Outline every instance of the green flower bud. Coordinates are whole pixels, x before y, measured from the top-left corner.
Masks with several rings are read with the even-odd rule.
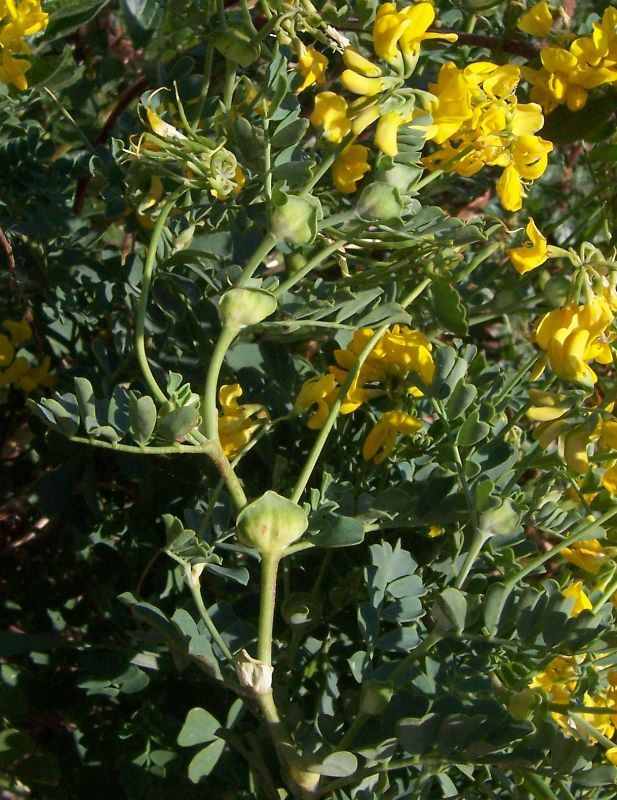
[[[319,600],[313,597],[308,593],[300,592],[288,596],[283,603],[281,607],[281,613],[287,624],[291,626],[301,626],[309,624],[320,618],[323,611],[323,607]]]
[[[362,192],[356,206],[356,213],[359,218],[368,222],[389,222],[400,219],[402,211],[402,202],[398,189],[384,182],[374,182],[366,187]]]
[[[232,288],[221,297],[219,304],[219,316],[224,326],[239,329],[249,325],[259,323],[273,313],[277,307],[277,300],[271,293],[264,290],[248,288]]]
[[[308,526],[308,519],[304,510],[291,501],[272,491],[267,491],[263,496],[248,505],[239,513],[236,528],[236,536],[243,545],[254,547],[264,555],[280,553],[291,544],[301,538]]]
[[[310,243],[315,239],[317,232],[317,223],[323,216],[321,205],[318,199],[312,196],[302,197],[280,193],[282,200],[274,206],[271,217],[271,232],[278,239],[293,245],[301,245]]]
[[[393,688],[389,683],[376,680],[371,680],[362,685],[359,710],[363,713],[371,716],[380,714],[388,705],[393,695]]]

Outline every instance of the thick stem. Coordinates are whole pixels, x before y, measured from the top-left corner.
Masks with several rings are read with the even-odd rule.
[[[278,566],[282,555],[279,551],[272,554],[262,554],[261,569],[260,616],[259,614],[257,657],[262,662],[270,666],[272,662],[272,645],[276,590],[276,585]]]
[[[217,392],[219,377],[226,354],[231,344],[238,334],[238,329],[224,326],[221,331],[210,360],[204,390],[202,409],[205,433],[208,439],[219,439],[218,421]]]
[[[266,258],[268,254],[275,245],[277,240],[271,233],[267,233],[264,237],[245,266],[241,275],[236,284],[237,287],[241,287],[246,286],[257,269]]]
[[[163,207],[156,221],[148,249],[141,284],[141,292],[138,303],[136,318],[136,347],[137,359],[144,379],[150,391],[159,402],[164,402],[168,399],[158,385],[148,363],[145,347],[145,321],[150,290],[158,246],[167,218],[174,207],[180,192],[174,192]]]
[[[233,662],[233,657],[229,649],[223,640],[218,630],[212,620],[203,601],[199,580],[188,567],[185,571],[185,579],[201,617],[207,628],[212,638],[216,643],[227,660]]]

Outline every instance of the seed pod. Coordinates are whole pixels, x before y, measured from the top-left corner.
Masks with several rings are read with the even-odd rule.
[[[308,244],[315,239],[317,232],[317,223],[323,216],[321,206],[317,198],[311,196],[305,197],[290,195],[284,195],[282,201],[273,209],[271,217],[271,231],[276,238],[292,245],[301,245]]]
[[[231,328],[240,329],[246,326],[258,323],[274,313],[277,307],[277,300],[271,293],[264,290],[248,288],[232,288],[222,296],[219,305],[219,316],[224,326]]]
[[[243,544],[257,549],[264,555],[280,554],[291,544],[301,538],[308,526],[308,519],[304,510],[291,501],[272,491],[267,491],[264,495],[244,508],[238,516],[236,528],[236,535],[239,541]]]
[[[388,222],[400,219],[402,211],[402,202],[398,189],[384,182],[375,182],[366,187],[361,194],[356,207],[356,214],[362,220],[373,223],[377,221]]]

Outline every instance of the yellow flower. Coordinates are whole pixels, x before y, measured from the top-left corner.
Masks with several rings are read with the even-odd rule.
[[[399,128],[411,120],[411,114],[402,114],[397,111],[392,111],[381,116],[377,125],[374,141],[379,150],[388,156],[395,157],[398,153],[398,145],[397,140]]]
[[[332,168],[332,175],[335,185],[340,192],[345,194],[354,193],[357,189],[357,184],[370,169],[368,162],[369,150],[364,145],[353,144],[347,146],[337,158]]]
[[[7,48],[2,48],[2,61],[0,64],[0,81],[6,84],[13,84],[18,90],[25,91],[28,87],[28,83],[25,74],[31,67],[31,63],[27,60],[23,58],[15,58]]]
[[[589,388],[597,382],[597,375],[587,362],[594,360],[603,363],[610,363],[612,356],[608,343],[600,339],[613,321],[612,311],[604,296],[595,296],[592,302],[581,306],[568,305],[547,313],[540,321],[536,330],[536,343],[547,352],[551,368],[561,377],[579,383]]]
[[[612,764],[617,766],[617,745],[607,749],[605,753],[606,759]]]
[[[18,346],[22,343],[32,338],[32,329],[26,318],[18,321],[6,320],[2,323],[2,327],[9,331],[12,342],[14,346]]]
[[[323,427],[330,410],[332,404],[336,398],[338,390],[335,378],[331,373],[321,376],[316,376],[305,381],[301,388],[295,403],[295,411],[303,411],[315,406],[317,407],[307,423],[308,428],[317,430]]]
[[[322,92],[316,95],[314,110],[311,115],[310,120],[313,125],[323,127],[326,138],[333,143],[338,143],[352,130],[347,114],[347,102],[343,97],[332,92]]]
[[[533,219],[531,217],[525,230],[531,244],[522,247],[506,250],[515,269],[522,275],[536,268],[545,262],[548,257],[547,240],[538,229]]]
[[[454,34],[427,33],[427,30],[434,20],[435,12],[431,3],[421,2],[398,11],[393,3],[383,3],[378,9],[373,29],[373,41],[376,54],[390,64],[399,66],[404,59],[409,60],[414,59],[419,52],[422,41],[430,39],[441,39],[451,42],[455,42],[458,37]]]
[[[571,563],[587,572],[594,574],[598,572],[603,564],[609,559],[609,555],[603,550],[602,546],[598,540],[593,539],[591,540],[583,540],[573,543],[571,547],[565,548],[561,551],[564,558]]]
[[[328,64],[328,58],[324,55],[320,53],[312,46],[306,47],[302,44],[298,65],[299,70],[304,79],[298,90],[300,93],[313,84],[324,85],[326,81],[325,74]]]
[[[367,436],[362,449],[363,460],[371,460],[376,464],[383,462],[392,452],[399,434],[410,435],[422,427],[421,423],[418,419],[400,411],[391,411],[383,413],[381,418]]]
[[[601,483],[612,495],[617,495],[617,464],[605,470]]]
[[[162,138],[181,140],[186,140],[187,136],[170,124],[166,122],[154,112],[154,110],[147,106],[146,111],[148,121],[153,132]]]
[[[584,588],[582,581],[576,581],[571,584],[565,589],[562,592],[565,597],[573,599],[574,603],[570,613],[571,618],[579,614],[584,610],[592,610],[593,606]]]
[[[522,188],[521,177],[514,165],[508,165],[496,183],[497,192],[504,208],[509,211],[516,211],[522,209],[523,190]]]
[[[553,22],[551,14],[547,3],[543,0],[534,5],[525,13],[520,17],[517,23],[517,27],[522,31],[530,35],[537,36],[546,36],[550,32]]]
[[[251,418],[260,412],[264,414],[265,410],[261,404],[248,404],[242,405],[238,404],[238,399],[242,394],[242,389],[239,384],[221,386],[219,392],[219,401],[221,408],[218,420],[218,428],[221,445],[226,456],[230,459],[234,459],[249,442],[254,432],[260,427],[260,423]]]

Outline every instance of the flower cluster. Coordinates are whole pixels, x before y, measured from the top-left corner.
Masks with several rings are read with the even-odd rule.
[[[220,386],[219,392],[219,402],[221,409],[219,413],[218,424],[219,435],[222,448],[228,459],[234,459],[247,445],[256,431],[261,427],[262,423],[257,416],[265,416],[265,408],[259,404],[238,404],[238,398],[242,396],[242,387],[238,384]]]
[[[8,335],[0,333],[0,390],[13,386],[27,394],[40,387],[51,388],[54,382],[54,377],[49,372],[50,358],[46,355],[40,363],[32,366],[30,361],[22,354],[18,355],[23,344],[32,338],[32,329],[26,320],[17,321],[6,320],[1,323]]]
[[[435,11],[431,3],[421,2],[398,11],[393,3],[384,3],[378,8],[373,30],[373,45],[376,56],[385,62],[383,68],[349,47],[344,48],[343,59],[346,67],[341,76],[341,82],[346,89],[358,97],[349,103],[344,96],[331,91],[320,92],[315,99],[315,107],[310,119],[313,125],[323,128],[325,138],[333,144],[340,144],[344,139],[349,140],[338,157],[333,170],[333,179],[340,192],[349,193],[356,190],[358,182],[370,168],[368,164],[368,148],[350,143],[376,122],[374,145],[384,154],[393,157],[398,153],[398,130],[413,121],[416,96],[414,91],[403,87],[406,80],[415,68],[423,41],[438,38],[453,42],[457,38],[455,34],[429,33],[428,28],[435,19]],[[323,82],[324,57],[309,48],[302,53],[299,64],[304,81],[301,87]]]
[[[523,76],[532,85],[531,99],[540,104],[547,114],[560,104],[566,104],[570,110],[577,111],[583,108],[587,101],[589,91],[602,85],[617,82],[617,9],[608,6],[605,10],[601,21],[594,23],[591,35],[575,38],[567,49],[559,47],[549,47],[542,49],[540,56],[542,64],[542,69],[523,68]]]
[[[17,88],[23,91],[29,87],[25,73],[31,68],[31,64],[24,56],[30,55],[30,50],[24,38],[40,32],[48,25],[48,14],[42,11],[39,0],[0,0],[0,81],[6,84],[12,84]]]
[[[434,362],[431,354],[432,346],[424,334],[401,325],[394,325],[380,340],[364,361],[342,401],[339,411],[343,414],[350,414],[369,401],[378,398],[385,398],[391,408],[383,412],[365,440],[362,450],[363,459],[379,464],[393,452],[399,434],[410,435],[422,427],[421,421],[404,411],[410,397],[420,397],[422,393],[418,386],[418,379],[424,386],[433,382]],[[330,366],[327,374],[309,379],[302,385],[294,408],[299,412],[313,409],[307,424],[311,429],[321,429],[351,370],[359,359],[363,350],[375,332],[367,327],[356,332],[347,347],[334,353],[335,365]]]
[[[614,361],[607,332],[613,322],[614,308],[604,296],[592,294],[586,303],[582,305],[571,303],[547,313],[539,321],[535,334],[535,341],[546,353],[545,357],[554,372],[565,380],[590,388],[597,382],[598,377],[588,362],[596,361],[601,364],[608,364]]]
[[[428,105],[433,121],[426,136],[440,146],[438,150],[424,158],[423,163],[431,170],[439,169],[465,176],[475,175],[485,166],[495,166],[504,169],[496,185],[502,205],[509,211],[520,210],[524,196],[523,181],[531,181],[541,176],[547,168],[549,154],[553,145],[535,134],[543,125],[544,120],[541,107],[537,103],[519,104],[515,92],[521,77],[521,70],[515,65],[497,65],[490,62],[475,62],[462,69],[449,62],[440,68],[437,83],[428,87],[436,99]]]

